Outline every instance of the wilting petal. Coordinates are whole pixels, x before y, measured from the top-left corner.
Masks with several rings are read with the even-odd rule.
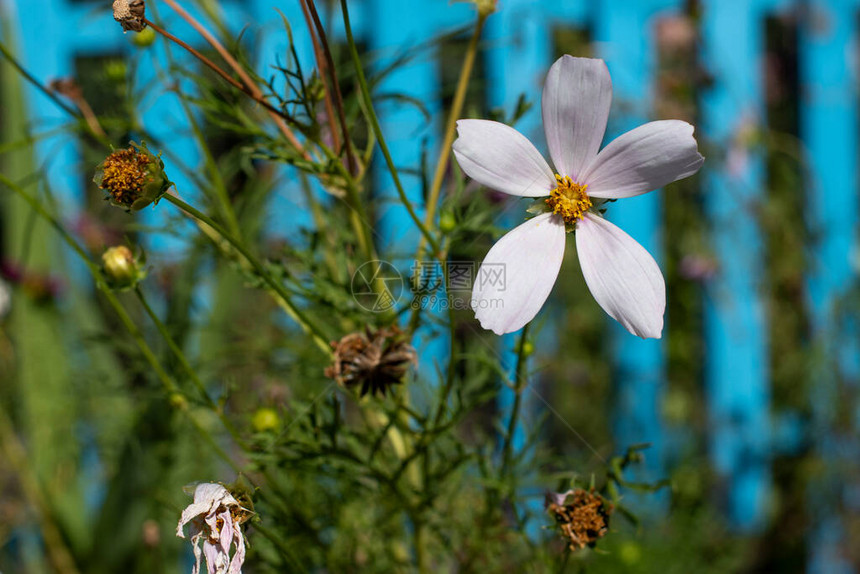
[[[222,524],[220,534],[219,533],[221,549],[225,552],[229,554],[234,535],[234,528],[232,516],[229,510],[226,510],[219,515]]]
[[[544,304],[555,282],[562,262],[565,244],[565,227],[560,217],[548,212],[523,223],[505,235],[491,248],[480,267],[472,294],[471,306],[483,328],[490,330],[499,335],[516,331],[532,320]]]
[[[578,177],[597,154],[604,135],[612,98],[612,85],[609,72],[603,60],[573,57],[566,54],[554,63],[547,75],[542,96],[542,111],[543,123],[548,146],[553,162],[559,174],[571,176],[575,181],[580,181]]]
[[[193,551],[195,558],[195,564],[192,569],[192,574],[199,574],[200,570],[201,563],[202,551],[199,542],[200,538],[204,535],[200,532],[199,532],[192,536],[191,541],[193,547]]]
[[[453,145],[454,154],[460,166],[468,176],[489,188],[516,196],[535,197],[547,196],[555,186],[554,174],[543,157],[529,140],[513,128],[502,123],[485,120],[459,120],[457,124],[458,138]]]
[[[665,308],[665,284],[660,270],[653,258],[641,245],[619,228],[601,217],[589,213],[576,225],[576,241],[579,260],[586,284],[599,305],[630,332],[643,338],[660,338],[663,326],[663,316]]]
[[[207,540],[203,544],[203,549],[206,560],[207,568],[207,574],[225,574],[228,566],[229,558],[228,554],[222,550],[219,546]]]
[[[694,126],[679,120],[665,120],[647,123],[620,136],[605,147],[587,168],[579,182],[588,185],[587,193],[592,197],[603,198],[624,198],[642,194],[696,173],[705,160],[697,151],[697,142],[693,136]]]
[[[236,551],[231,561],[228,574],[241,574],[241,570],[245,557],[246,551],[244,538],[241,531],[238,527],[235,529],[236,545]]]

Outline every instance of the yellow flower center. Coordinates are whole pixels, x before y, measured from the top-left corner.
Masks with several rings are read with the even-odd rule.
[[[556,174],[557,187],[552,190],[549,197],[545,200],[547,204],[552,210],[553,213],[560,215],[567,224],[573,224],[584,216],[585,212],[592,207],[592,202],[586,193],[587,185],[583,185],[575,182],[568,176],[563,176]]]
[[[151,159],[147,154],[139,152],[132,148],[112,152],[105,160],[101,167],[103,174],[100,187],[109,192],[116,202],[126,205],[130,205],[142,195],[143,188],[149,179],[149,166]]]

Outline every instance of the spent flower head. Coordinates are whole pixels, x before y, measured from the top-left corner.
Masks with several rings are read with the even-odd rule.
[[[145,0],[115,0],[112,6],[114,19],[121,24],[123,31],[130,31],[140,32],[146,27],[145,14]]]
[[[107,198],[111,204],[125,209],[130,212],[139,210],[160,199],[172,184],[164,173],[164,164],[160,157],[152,154],[147,148],[145,142],[139,145],[130,141],[131,147],[113,152],[99,165],[93,181],[109,194]]]
[[[586,284],[599,305],[630,332],[643,338],[661,337],[665,304],[665,284],[659,268],[648,252],[625,232],[601,216],[605,201],[639,195],[695,173],[703,164],[690,123],[674,120],[649,122],[622,135],[601,149],[612,97],[612,85],[608,70],[603,60],[564,56],[555,62],[547,75],[541,103],[545,134],[555,170],[551,168],[527,138],[508,125],[488,120],[461,120],[457,122],[459,136],[452,148],[459,164],[468,176],[492,189],[520,197],[547,198],[532,206],[539,214],[506,234],[489,251],[477,276],[487,276],[483,267],[505,269],[506,282],[478,282],[472,294],[472,305],[482,326],[499,334],[514,332],[532,320],[546,301],[558,275],[565,250],[566,232],[575,231],[577,250]],[[502,301],[500,305],[485,305],[485,301]]]
[[[242,523],[250,517],[252,512],[242,507],[223,485],[212,483],[203,483],[197,485],[194,491],[194,501],[183,511],[177,527],[176,535],[181,538],[185,538],[184,528],[187,523],[190,527],[191,541],[194,547],[195,563],[191,574],[200,574],[201,557],[205,556],[208,574],[240,574],[245,557],[245,542],[241,527]],[[202,538],[202,550],[200,543]]]
[[[576,551],[587,546],[594,547],[598,540],[607,534],[609,525],[609,519],[614,506],[596,492],[582,489],[576,489],[561,493],[547,493],[545,503],[545,509],[555,520],[571,551]]]
[[[352,333],[345,336],[339,341],[331,343],[334,350],[334,364],[325,370],[325,375],[333,379],[342,386],[357,390],[361,396],[379,393],[384,396],[393,386],[401,383],[410,366],[417,362],[416,350],[408,343],[406,335],[396,326],[382,327],[375,331],[368,328],[363,332]]]

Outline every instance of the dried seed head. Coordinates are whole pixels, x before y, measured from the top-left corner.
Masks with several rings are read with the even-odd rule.
[[[576,489],[561,493],[547,493],[545,508],[555,519],[561,531],[562,536],[567,539],[571,551],[576,551],[587,546],[592,547],[608,532],[609,518],[614,506],[595,492],[582,489]]]
[[[114,19],[121,24],[123,31],[131,30],[136,32],[140,32],[146,27],[145,16],[145,0],[115,0],[113,3],[113,11]]]
[[[158,200],[172,184],[167,178],[164,172],[164,165],[160,158],[149,152],[145,144],[139,146],[132,141],[130,148],[115,151],[109,155],[99,167],[93,180],[102,189],[108,192],[111,203],[128,211],[137,211]]]
[[[368,393],[385,395],[394,385],[401,383],[410,366],[417,362],[416,350],[406,341],[406,336],[395,326],[380,329],[374,332],[368,328],[365,332],[350,333],[337,342],[331,342],[335,351],[334,364],[325,370],[325,374],[346,388],[357,389],[361,397]]]

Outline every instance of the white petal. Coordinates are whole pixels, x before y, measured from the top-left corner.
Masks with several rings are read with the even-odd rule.
[[[665,305],[665,283],[659,267],[649,253],[632,238],[619,228],[601,217],[589,213],[577,223],[575,235],[579,260],[586,284],[597,302],[607,313],[633,334],[643,338],[661,338]]]
[[[588,185],[587,194],[599,198],[620,198],[636,196],[662,187],[667,184],[696,173],[705,160],[697,151],[697,142],[693,136],[694,126],[679,120],[664,120],[647,123],[620,136],[604,148],[587,168],[579,182]]]
[[[230,563],[228,574],[241,574],[241,569],[245,559],[246,551],[245,543],[243,535],[238,525],[235,527],[235,535],[236,551]]]
[[[554,63],[547,75],[542,96],[542,114],[545,133],[551,157],[559,174],[569,176],[578,181],[578,177],[597,154],[604,136],[612,98],[612,85],[609,72],[603,60],[573,57],[566,54]]]
[[[545,213],[523,223],[502,237],[489,251],[478,272],[472,294],[471,306],[483,328],[491,330],[499,335],[519,330],[535,317],[548,297],[556,280],[563,258],[566,234],[564,224],[560,217],[551,213]]]
[[[454,154],[460,166],[469,177],[490,188],[515,196],[536,197],[547,196],[555,186],[555,178],[551,169],[540,153],[528,139],[513,128],[499,122],[484,120],[459,120],[457,124],[458,138],[453,145]]]

